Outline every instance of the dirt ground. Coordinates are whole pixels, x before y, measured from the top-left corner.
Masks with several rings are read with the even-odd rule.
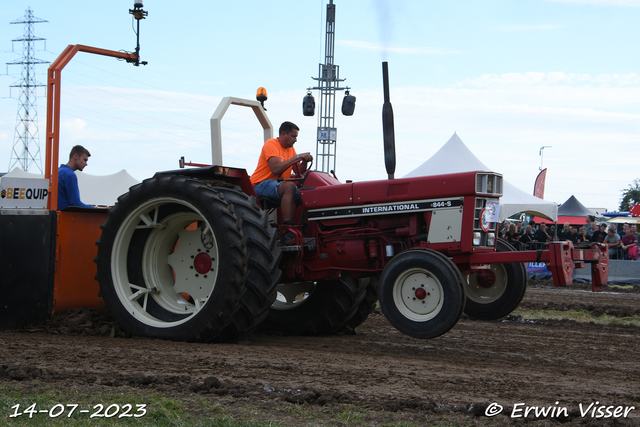
[[[517,316],[489,323],[463,318],[447,335],[431,340],[417,340],[398,333],[377,311],[352,335],[320,337],[300,337],[253,334],[237,344],[195,344],[120,337],[110,321],[96,312],[78,310],[21,331],[0,331],[0,384],[30,393],[44,387],[90,392],[128,389],[162,394],[194,406],[203,399],[219,403],[232,414],[270,420],[285,425],[342,425],[326,414],[338,412],[347,405],[364,409],[361,422],[367,425],[411,423],[418,425],[563,425],[612,426],[640,425],[640,327],[631,326],[601,325],[564,320],[524,321]],[[521,307],[533,309],[581,310],[620,317],[640,315],[640,286],[609,289],[602,293],[591,293],[589,284],[555,288],[548,283],[530,283]],[[525,419],[525,410],[548,409],[546,417],[531,410]]]

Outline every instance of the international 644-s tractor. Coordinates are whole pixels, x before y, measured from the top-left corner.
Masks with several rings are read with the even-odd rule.
[[[49,103],[46,178],[50,180],[48,208],[44,209],[3,209],[0,222],[3,229],[0,257],[5,278],[2,285],[3,300],[0,323],[5,326],[34,313],[54,314],[80,306],[105,308],[128,334],[181,341],[234,341],[257,328],[295,334],[329,334],[356,327],[366,319],[378,299],[384,315],[398,330],[415,338],[433,338],[449,331],[464,313],[478,319],[499,319],[513,311],[525,295],[527,277],[524,262],[545,262],[553,273],[556,285],[567,285],[576,265],[592,264],[594,288],[607,282],[608,251],[599,245],[577,250],[570,242],[551,242],[548,250],[518,252],[496,237],[497,223],[487,223],[486,204],[502,197],[503,180],[500,174],[481,171],[415,178],[342,183],[330,174],[310,170],[294,179],[303,201],[296,215],[306,208],[310,225],[303,234],[301,225],[294,227],[295,244],[280,247],[277,226],[270,218],[268,209],[255,195],[246,170],[221,165],[161,172],[133,187],[110,209],[56,210],[59,108],[59,76],[61,68],[77,50],[122,57],[122,52],[93,51],[86,46],[70,46],[68,52],[51,65],[49,95],[58,97]],[[385,113],[385,141],[389,141],[389,114]],[[387,166],[395,162],[387,145]],[[70,236],[82,236],[81,243]]]

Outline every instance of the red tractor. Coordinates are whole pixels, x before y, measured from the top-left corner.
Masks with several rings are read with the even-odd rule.
[[[572,271],[575,259],[595,260],[606,275],[606,253],[599,249],[574,250],[570,243],[560,242],[547,251],[515,252],[507,243],[496,238],[495,223],[488,231],[482,228],[482,215],[487,199],[501,197],[502,178],[499,174],[482,172],[343,184],[328,174],[311,170],[296,179],[311,224],[304,235],[298,226],[295,245],[279,247],[276,228],[269,223],[268,212],[260,207],[245,169],[214,166],[203,168],[162,172],[134,187],[119,199],[103,226],[96,259],[100,289],[108,310],[124,329],[135,335],[190,341],[235,340],[257,327],[297,334],[331,334],[345,327],[354,328],[365,320],[377,298],[387,319],[400,331],[417,338],[437,337],[452,328],[464,312],[477,319],[499,319],[515,309],[525,293],[527,277],[523,261],[547,261],[553,271]],[[563,272],[557,279],[567,280]]]
[[[50,95],[56,94],[56,103],[49,101],[46,178],[50,179],[49,208],[36,218],[22,218],[25,229],[33,229],[34,220],[43,222],[51,239],[41,248],[26,241],[25,248],[40,248],[37,256],[47,261],[29,287],[18,288],[18,271],[10,263],[25,254],[0,253],[10,278],[2,293],[11,293],[0,320],[20,311],[26,294],[47,315],[83,305],[105,309],[131,335],[186,341],[234,341],[257,328],[295,334],[329,334],[356,327],[366,319],[377,300],[389,322],[402,332],[417,338],[432,338],[445,333],[456,324],[463,312],[477,319],[500,319],[513,311],[525,295],[527,277],[524,262],[547,262],[557,285],[570,283],[574,265],[592,264],[594,288],[607,282],[608,252],[602,245],[576,250],[570,242],[555,242],[545,251],[518,252],[496,237],[497,223],[487,223],[486,208],[488,201],[497,201],[502,196],[502,176],[496,173],[480,172],[343,184],[327,172],[309,171],[295,178],[303,203],[297,213],[306,208],[310,225],[303,234],[301,226],[295,226],[295,245],[281,247],[278,243],[278,225],[270,221],[268,208],[257,200],[246,170],[220,165],[161,172],[133,187],[110,209],[56,211],[59,104],[59,82],[51,86],[51,67],[58,78],[62,66],[57,59],[50,68]],[[392,146],[392,119],[385,101],[385,160],[390,176],[396,166]],[[79,227],[84,227],[84,241],[79,243],[69,237],[77,234]],[[77,51],[90,51],[88,47],[71,47],[65,62]],[[18,225],[21,214],[15,211],[9,220]],[[39,265],[32,256],[28,263]],[[3,210],[0,220],[8,218]]]
[[[524,261],[548,261],[558,285],[570,280],[575,261],[594,264],[594,284],[607,283],[607,251],[598,246],[577,251],[567,242],[552,244],[549,251],[516,252],[509,244],[496,238],[496,223],[487,224],[485,207],[502,196],[502,176],[496,173],[472,172],[426,177],[342,184],[331,174],[310,170],[293,178],[303,199],[296,215],[299,223],[302,209],[307,209],[309,226],[303,233],[301,224],[294,228],[295,244],[281,247],[277,240],[278,225],[270,222],[265,203],[257,199],[245,169],[215,166],[158,173],[121,196],[103,226],[96,259],[101,292],[110,313],[130,334],[188,341],[233,341],[256,328],[295,334],[332,334],[344,328],[353,329],[365,320],[378,299],[389,322],[402,332],[417,338],[433,338],[449,331],[464,313],[474,318],[491,320],[505,317],[517,307],[525,294],[527,278]],[[385,67],[385,104],[383,111],[387,173],[394,175],[393,129]]]

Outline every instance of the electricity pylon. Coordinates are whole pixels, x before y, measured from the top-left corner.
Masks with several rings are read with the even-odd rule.
[[[34,36],[33,31],[33,24],[38,23],[49,22],[33,16],[32,10],[28,7],[24,17],[10,23],[13,24],[25,24],[23,37],[11,41],[14,42],[23,41],[23,58],[7,63],[7,65],[22,65],[22,79],[9,87],[14,88],[19,88],[20,92],[18,109],[15,130],[14,142],[10,158],[9,171],[17,165],[26,172],[34,165],[42,173],[38,127],[37,104],[37,88],[46,85],[36,82],[35,65],[49,62],[34,58],[34,46],[36,41],[42,41],[46,39]]]

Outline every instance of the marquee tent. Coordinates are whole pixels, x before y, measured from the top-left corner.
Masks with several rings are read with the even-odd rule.
[[[82,201],[87,204],[113,206],[119,196],[128,192],[130,187],[140,182],[134,178],[124,169],[114,174],[102,176],[91,175],[77,171],[79,189]]]
[[[582,225],[586,223],[586,216],[597,216],[592,211],[587,208],[573,195],[558,208],[558,224],[568,222],[572,225]]]
[[[481,162],[468,148],[455,132],[446,144],[430,158],[417,168],[404,176],[404,178],[413,177],[457,173],[471,171],[493,171]],[[517,213],[525,213],[540,216],[553,221],[557,220],[558,208],[556,203],[545,201],[523,191],[503,179],[503,195],[500,199],[500,222]]]
[[[78,171],[75,172],[78,179],[78,185],[81,199],[83,203],[100,206],[110,206],[114,205],[118,197],[124,193],[128,192],[129,188],[139,182],[134,178],[125,170],[122,170],[114,174],[102,176],[91,175]],[[43,174],[34,174],[23,171],[17,167],[2,177],[27,178],[43,178]]]
[[[569,199],[559,206],[558,211],[558,216],[580,216],[585,217],[590,215],[594,215],[592,211],[587,208],[576,198],[572,195]]]
[[[597,222],[602,222],[607,219],[603,216],[595,213],[591,210],[587,208],[573,195],[558,208],[558,214],[557,223],[560,224],[569,223],[570,225],[581,226],[585,224],[587,216],[594,216]],[[545,219],[536,216],[534,220],[537,224]]]

